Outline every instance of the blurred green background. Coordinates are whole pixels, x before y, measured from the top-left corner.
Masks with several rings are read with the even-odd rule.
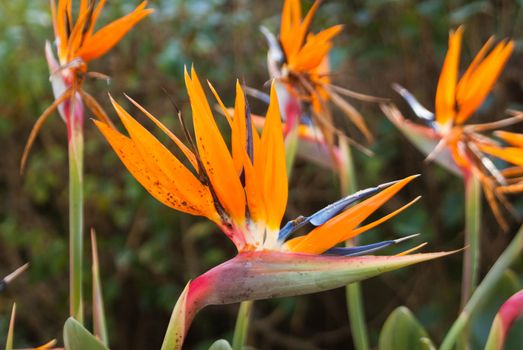
[[[44,53],[44,42],[53,38],[48,1],[1,1],[0,13],[0,277],[29,260],[32,268],[0,295],[0,340],[7,331],[8,316],[13,300],[19,305],[15,331],[17,347],[28,347],[55,337],[59,339],[68,313],[67,196],[67,159],[65,126],[57,114],[44,125],[29,159],[25,176],[18,172],[23,147],[35,120],[53,100]],[[235,255],[234,247],[214,225],[203,219],[180,214],[156,202],[126,171],[89,119],[86,123],[86,233],[92,226],[97,231],[110,340],[113,349],[154,349],[160,346],[173,305],[188,280]],[[392,98],[408,116],[413,116],[389,86],[396,81],[414,93],[431,110],[439,72],[445,54],[449,29],[466,24],[463,62],[468,62],[490,35],[516,39],[516,49],[493,93],[474,119],[475,123],[499,118],[506,107],[523,109],[523,1],[506,0],[490,1],[397,0],[325,1],[314,20],[313,30],[342,22],[346,28],[337,39],[331,56],[336,84],[360,92]],[[140,24],[110,53],[89,67],[112,77],[111,82],[87,81],[85,86],[115,118],[109,105],[108,91],[126,106],[122,93],[127,93],[176,131],[179,127],[172,107],[162,88],[170,92],[190,119],[182,76],[184,65],[194,64],[201,77],[211,80],[226,102],[233,102],[235,78],[241,78],[247,85],[267,91],[266,46],[258,27],[263,24],[277,33],[282,2],[278,1],[216,0],[157,0],[150,3],[158,11]],[[424,164],[422,155],[389,123],[376,106],[355,101],[376,136],[373,158],[356,153],[359,187],[363,188],[416,173],[424,175],[382,208],[382,214],[421,194],[423,199],[400,216],[365,234],[363,243],[419,232],[431,251],[463,247],[463,182],[433,164]],[[438,342],[458,313],[462,257],[458,255],[398,271],[363,283],[369,329],[373,345],[386,316],[399,305],[407,305]],[[345,308],[344,289],[309,296],[256,302],[248,343],[258,349],[352,349],[352,343]],[[309,214],[340,197],[336,176],[329,171],[298,160],[291,182],[287,218]],[[205,308],[196,318],[187,340],[187,349],[206,349],[216,338],[231,338],[238,305]],[[509,295],[523,286],[523,260],[507,276],[473,326],[475,349],[484,343],[494,312]],[[485,207],[482,240],[482,275],[487,271],[519,227],[515,219],[510,232],[503,232]],[[139,1],[109,0],[99,24],[106,23],[133,9]],[[86,298],[90,298],[90,255],[86,239]],[[510,349],[517,349],[517,334],[523,331],[521,320],[512,334]],[[254,113],[264,113],[265,105],[251,100]],[[338,125],[357,138],[340,115]],[[514,202],[523,214],[522,200]]]

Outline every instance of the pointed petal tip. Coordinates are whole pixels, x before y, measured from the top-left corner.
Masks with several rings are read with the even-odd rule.
[[[411,239],[417,237],[421,235],[421,233],[417,233],[413,234],[399,238],[394,240],[395,243],[400,243]]]

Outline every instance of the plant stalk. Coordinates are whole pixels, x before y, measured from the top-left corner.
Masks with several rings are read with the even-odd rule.
[[[246,340],[249,327],[250,323],[250,317],[253,304],[252,300],[241,302],[236,322],[235,327],[232,346],[233,350],[242,350]]]
[[[480,235],[481,213],[481,185],[479,179],[473,174],[465,177],[465,245],[467,248],[464,253],[461,302],[461,308],[463,309],[467,303],[477,285],[478,281],[480,258]]]
[[[83,324],[83,306],[82,285],[83,263],[83,148],[84,144],[83,135],[83,121],[75,116],[71,115],[68,126],[69,138],[68,146],[69,164],[69,246],[70,268],[70,316],[74,317],[77,321]],[[77,108],[71,108],[72,111],[77,111]]]
[[[463,309],[467,303],[477,285],[478,281],[480,258],[480,235],[481,213],[481,185],[479,179],[472,173],[464,177],[465,197],[465,245],[466,249],[463,258],[463,265],[461,291],[461,309]],[[464,350],[469,349],[469,332],[468,327],[465,327],[461,335],[458,348]]]
[[[476,311],[481,305],[483,301],[489,298],[497,284],[503,276],[504,271],[512,265],[516,259],[520,256],[523,249],[523,225],[511,242],[500,256],[482,281],[476,289],[445,337],[439,350],[452,350],[459,336],[466,327]]]
[[[346,286],[346,296],[349,320],[354,345],[356,350],[369,350],[369,345],[368,334],[367,330],[361,286],[359,282],[355,282]],[[344,157],[345,164],[339,168],[340,186],[343,196],[355,193],[358,189],[356,175],[351,148],[345,140],[340,140],[340,152]],[[346,246],[351,246],[356,245],[356,238],[346,241]]]

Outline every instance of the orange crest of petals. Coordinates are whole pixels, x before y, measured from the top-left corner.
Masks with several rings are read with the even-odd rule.
[[[190,214],[205,216],[217,223],[234,242],[240,251],[256,248],[268,241],[272,247],[277,240],[280,224],[286,208],[288,190],[285,160],[285,148],[279,106],[274,86],[271,90],[271,99],[263,131],[260,136],[252,122],[244,93],[239,83],[235,86],[237,91],[234,115],[229,114],[215,90],[211,88],[218,102],[223,108],[232,131],[231,150],[227,145],[215,120],[205,93],[194,68],[189,72],[185,71],[185,80],[192,110],[195,139],[192,149],[186,146],[158,120],[132,99],[129,99],[176,144],[186,159],[186,164],[173,154],[114,100],[112,104],[130,136],[123,135],[105,122],[95,121],[98,127],[127,168],[149,193],[165,205]],[[258,237],[251,231],[253,226],[261,227],[265,230]]]
[[[51,5],[54,31],[57,42],[59,59],[61,64],[66,64],[76,59],[80,59],[85,63],[100,57],[107,53],[114,46],[141,20],[153,12],[153,9],[146,9],[147,1],[143,1],[136,9],[127,15],[120,18],[103,27],[95,32],[95,28],[96,22],[107,0],[93,1],[81,0],[79,5],[77,18],[73,20],[73,0],[67,0],[51,0]]]
[[[435,103],[436,115],[436,120],[440,126],[448,128],[453,125],[463,124],[481,105],[492,89],[507,62],[514,48],[514,42],[510,40],[500,42],[488,53],[493,43],[493,38],[489,39],[478,53],[458,82],[459,62],[464,28],[460,27],[455,32],[451,32],[449,38],[449,47],[438,83]]]
[[[322,1],[316,0],[305,17],[302,19],[301,0],[286,0],[283,7],[281,22],[280,34],[279,38],[286,58],[288,70],[300,73],[308,72],[313,73],[325,61],[332,46],[332,38],[341,32],[343,25],[337,25],[324,30],[316,34],[309,33],[309,30],[313,17]]]

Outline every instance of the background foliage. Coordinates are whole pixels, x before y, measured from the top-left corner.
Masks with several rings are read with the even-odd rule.
[[[47,1],[0,1],[0,277],[27,261],[32,263],[29,271],[0,296],[0,334],[6,334],[9,310],[14,299],[18,304],[16,343],[22,347],[60,336],[67,313],[67,202],[66,127],[56,114],[43,129],[31,154],[25,176],[19,176],[18,168],[23,146],[36,117],[53,101],[43,50],[45,41],[53,38]],[[234,254],[234,246],[209,222],[175,212],[153,200],[125,170],[88,119],[86,123],[86,230],[93,226],[97,232],[102,276],[112,349],[159,349],[172,307],[187,281]],[[489,1],[399,0],[345,1],[326,1],[315,19],[314,28],[340,23],[346,24],[332,55],[336,83],[353,90],[394,99],[406,114],[409,110],[392,92],[390,84],[396,81],[410,90],[432,109],[437,79],[447,46],[448,31],[462,23],[466,25],[464,55],[468,61],[490,35],[515,38],[517,48],[497,86],[476,117],[477,122],[490,120],[508,107],[523,109],[523,1]],[[236,76],[252,87],[267,90],[266,45],[257,27],[262,24],[277,32],[281,3],[243,0],[151,0],[157,12],[129,34],[109,55],[89,67],[113,77],[109,84],[103,81],[87,81],[86,88],[110,111],[107,91],[124,103],[121,93],[126,92],[177,131],[176,115],[162,88],[174,96],[179,106],[188,106],[182,77],[183,65],[195,64],[201,77],[211,80],[227,102],[232,103]],[[421,231],[431,250],[457,249],[463,245],[463,192],[461,180],[432,164],[424,164],[422,155],[387,121],[376,106],[357,103],[375,134],[374,158],[356,154],[360,188],[418,173],[424,175],[388,203],[388,211],[421,193],[424,198],[400,216],[363,237],[364,243]],[[459,255],[392,273],[362,283],[373,344],[386,317],[398,305],[407,305],[436,340],[440,339],[458,312],[461,259]],[[254,320],[248,343],[260,349],[350,349],[351,343],[342,289],[315,295],[255,303]],[[339,197],[338,183],[330,171],[299,161],[291,182],[287,218],[313,212]],[[187,340],[187,348],[206,349],[215,339],[231,337],[238,305],[208,308],[198,315]],[[483,344],[495,311],[506,297],[522,286],[523,260],[518,268],[508,275],[473,327],[476,344]],[[486,209],[482,237],[482,272],[486,272],[516,231],[517,220],[510,231],[504,234]],[[111,0],[103,15],[107,21],[128,12],[138,1]],[[253,111],[264,112],[264,105],[251,100]],[[523,331],[521,321],[512,334]]]

